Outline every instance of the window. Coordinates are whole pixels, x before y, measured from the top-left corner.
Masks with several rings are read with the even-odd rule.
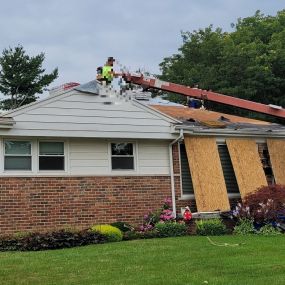
[[[64,170],[64,143],[62,142],[39,142],[39,170]]]
[[[185,145],[184,144],[180,144],[180,157],[181,171],[182,189],[182,194],[185,195],[194,195],[194,191],[193,187],[191,174],[190,172],[188,160],[186,152]]]
[[[111,143],[111,156],[112,170],[134,170],[134,163],[133,144],[131,143]]]
[[[266,178],[268,185],[274,185],[275,183],[274,175],[272,169],[270,158],[267,145],[266,143],[257,143],[258,147],[258,150],[262,165]]]
[[[239,190],[235,174],[233,167],[228,149],[226,144],[218,144],[218,150],[221,162],[221,164],[224,176],[226,186],[228,194],[239,194]]]
[[[4,144],[5,149],[4,154],[5,152],[4,159],[4,170],[31,170],[31,142],[27,141],[5,141]]]

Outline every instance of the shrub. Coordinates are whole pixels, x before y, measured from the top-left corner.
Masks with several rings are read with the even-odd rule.
[[[4,236],[0,237],[0,251],[12,250],[27,251],[34,251],[51,249],[55,249],[68,248],[78,246],[93,244],[103,243],[107,241],[106,237],[101,234],[97,232],[92,232],[88,230],[77,231],[59,230],[57,231],[48,232],[44,233],[35,233],[19,234],[8,236]]]
[[[157,232],[157,236],[160,237],[169,237],[182,236],[187,234],[187,226],[184,224],[177,223],[173,222],[167,222],[163,223],[158,223],[155,225],[155,229]]]
[[[256,232],[256,231],[254,227],[253,220],[251,219],[243,218],[239,220],[238,224],[234,227],[233,234],[240,235],[246,235],[255,234]]]
[[[123,233],[126,232],[130,231],[134,229],[130,224],[123,222],[115,222],[110,225],[114,227],[115,227],[122,231]]]
[[[236,208],[233,212],[233,215],[239,219],[247,218],[248,219],[253,219],[255,223],[263,224],[281,221],[285,216],[285,186],[281,185],[273,185],[271,186],[263,186],[258,188],[256,192],[248,194],[244,199],[243,202],[238,204]]]
[[[121,230],[113,226],[105,224],[106,225],[96,225],[91,228],[92,231],[98,232],[102,234],[106,237],[109,242],[114,242],[121,241],[123,237]]]
[[[161,208],[157,209],[158,210],[150,211],[148,214],[144,215],[144,220],[143,224],[140,228],[140,232],[152,231],[157,223],[161,221],[174,221],[174,217],[173,212],[171,209],[172,202],[171,198],[165,198],[164,202]]]
[[[260,229],[257,233],[261,235],[268,236],[274,236],[282,234],[280,233],[282,232],[278,229],[269,224],[268,224],[264,226],[260,228]]]
[[[220,219],[208,219],[204,220],[200,220],[196,221],[196,227],[197,227],[196,231],[198,235],[204,235],[202,236],[209,235],[224,235],[226,232],[226,227]]]

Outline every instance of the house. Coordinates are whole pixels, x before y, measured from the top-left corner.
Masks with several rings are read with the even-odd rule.
[[[70,227],[85,228],[97,223],[108,223],[116,221],[123,221],[135,224],[141,223],[143,215],[149,211],[160,206],[165,197],[172,197],[174,210],[179,212],[180,208],[188,205],[201,211],[228,210],[232,200],[243,196],[262,185],[274,181],[284,184],[285,142],[285,128],[281,126],[207,111],[177,106],[148,106],[133,98],[131,93],[122,94],[101,86],[94,81],[67,90],[58,91],[46,99],[22,107],[1,116],[0,124],[0,234],[24,231],[31,231]],[[264,157],[262,163],[259,154]]]

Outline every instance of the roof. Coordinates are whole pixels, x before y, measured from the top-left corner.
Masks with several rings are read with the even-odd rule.
[[[175,106],[155,105],[150,105],[154,108],[170,116],[183,121],[196,121],[201,122],[218,121],[216,122],[222,121],[232,123],[242,123],[258,125],[271,125],[271,123],[259,120],[251,119],[243,117],[233,115],[229,115],[224,113],[216,112],[203,109],[197,109],[191,108],[184,106]]]

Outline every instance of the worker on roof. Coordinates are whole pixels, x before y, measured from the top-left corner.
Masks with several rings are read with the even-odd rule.
[[[115,76],[115,74],[113,68],[113,64],[115,61],[116,60],[112,57],[108,57],[106,64],[103,66],[100,81],[106,82],[106,85],[111,84],[112,81]]]

